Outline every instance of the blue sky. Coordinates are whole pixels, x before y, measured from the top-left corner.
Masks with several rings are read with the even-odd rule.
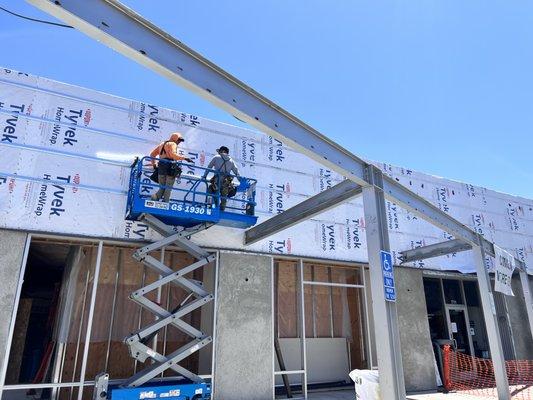
[[[125,0],[124,2],[197,51],[359,156],[385,162],[533,199],[533,2],[441,1],[270,0],[266,2],[237,0],[180,1],[176,0]],[[76,31],[28,22],[0,12],[0,65],[125,97],[137,99],[239,125],[236,119],[150,71]],[[53,19],[21,0],[0,0],[0,5],[29,16]]]

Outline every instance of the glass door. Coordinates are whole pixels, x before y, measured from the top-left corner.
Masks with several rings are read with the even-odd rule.
[[[469,328],[467,310],[465,306],[446,305],[448,326],[448,330],[450,335],[450,339],[455,341],[457,351],[469,355],[473,355],[473,348],[472,339]]]

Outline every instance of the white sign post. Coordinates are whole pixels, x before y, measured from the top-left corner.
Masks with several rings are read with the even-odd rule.
[[[515,268],[515,261],[513,256],[508,252],[495,245],[494,244],[495,254],[495,290],[509,296],[514,296],[511,285],[512,279],[512,275]]]

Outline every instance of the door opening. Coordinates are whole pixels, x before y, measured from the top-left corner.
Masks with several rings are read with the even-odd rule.
[[[64,267],[71,245],[59,245],[53,246],[43,243],[32,243],[28,254],[28,258],[16,320],[6,377],[6,384],[39,382],[49,377],[54,349],[54,339],[53,334],[58,315],[58,309],[59,297]]]
[[[456,351],[469,355],[473,355],[472,335],[469,330],[467,321],[469,320],[467,310],[465,306],[454,306],[446,305],[446,312],[449,335],[450,335],[449,339],[453,341]]]
[[[442,355],[441,351],[444,344],[450,344],[458,351],[468,355],[483,358],[490,358],[487,335],[479,296],[477,282],[470,280],[448,279],[423,277],[423,280],[431,339],[435,355],[438,370],[442,381]]]

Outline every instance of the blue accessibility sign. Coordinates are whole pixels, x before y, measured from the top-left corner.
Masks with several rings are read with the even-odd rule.
[[[397,301],[396,300],[396,296],[394,276],[393,268],[392,255],[390,252],[385,251],[381,250],[380,253],[381,264],[382,270],[384,290],[385,296],[385,300],[393,302]]]

